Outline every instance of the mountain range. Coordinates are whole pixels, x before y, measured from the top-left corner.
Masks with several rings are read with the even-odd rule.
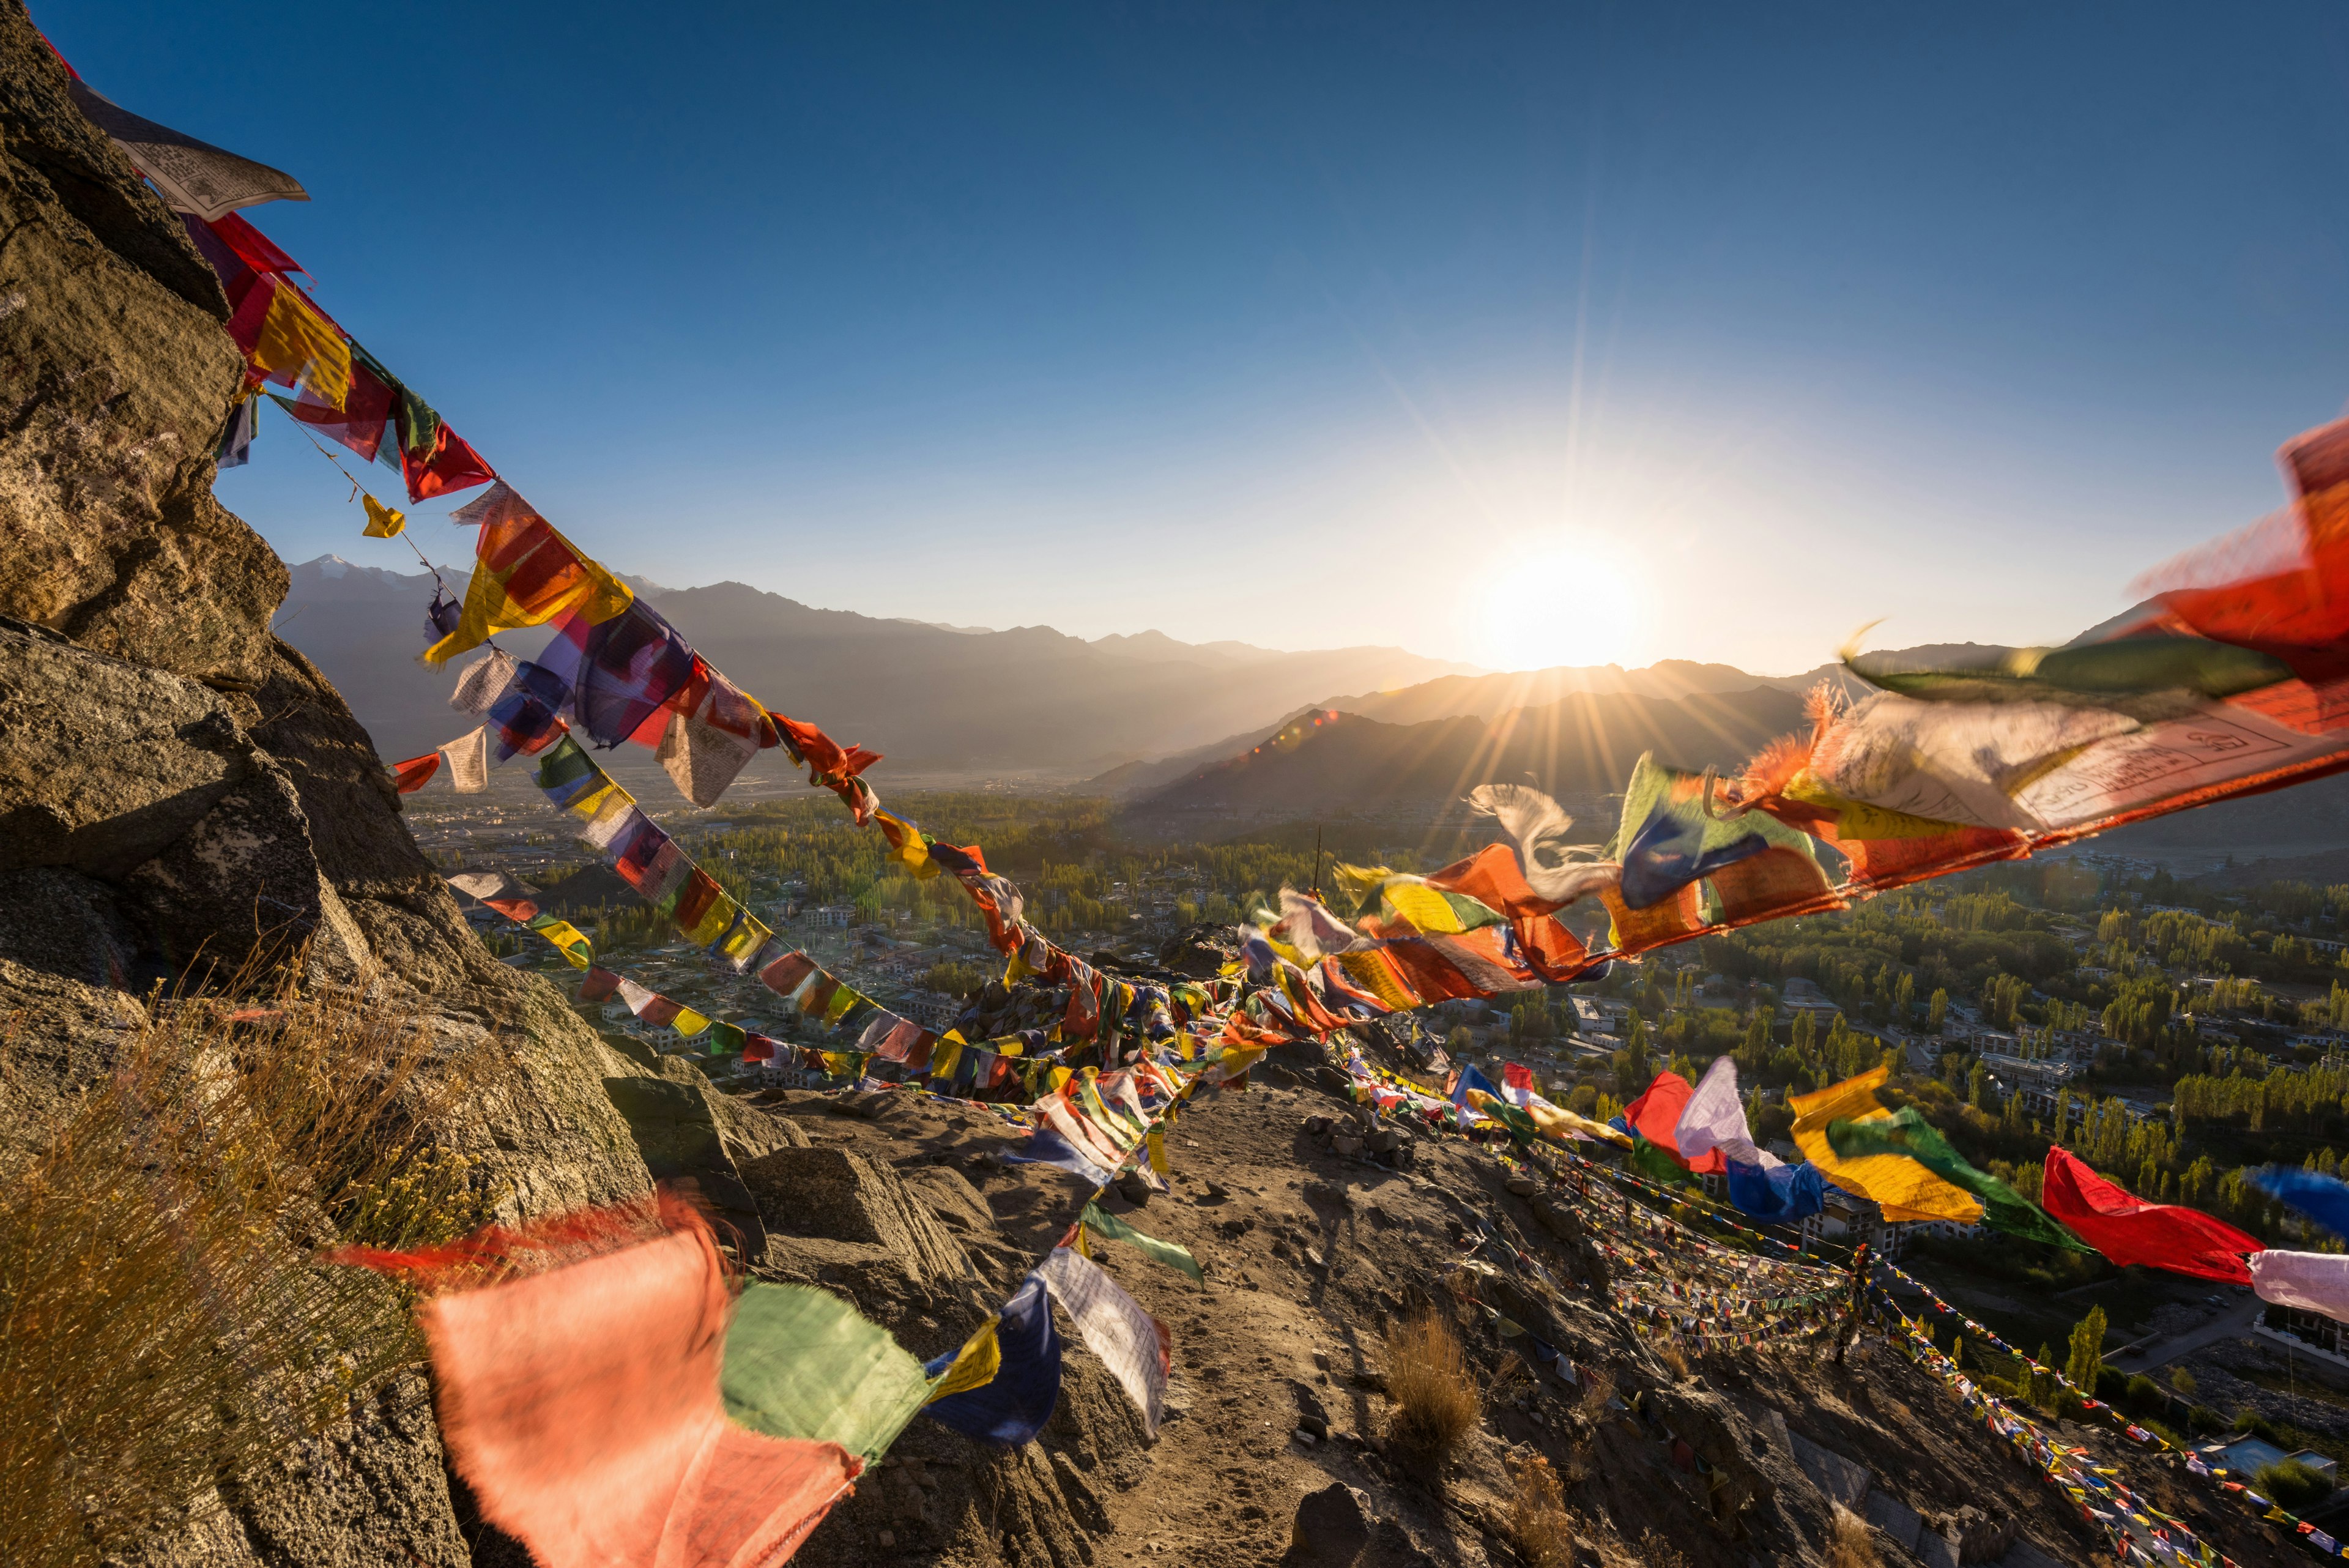
[[[888,755],[894,771],[988,773],[1071,781],[1138,759],[1189,750],[1269,723],[1332,692],[1403,687],[1443,676],[1478,673],[1474,667],[1378,646],[1288,653],[1231,641],[1191,645],[1155,630],[1083,640],[1048,628],[952,628],[823,609],[732,582],[680,590],[629,580],[711,663],[774,708]],[[455,735],[460,720],[446,704],[456,672],[419,664],[433,577],[357,566],[330,556],[293,566],[291,589],[274,627],[335,681],[388,759],[420,754]],[[520,658],[537,650],[547,635],[538,630],[498,639]],[[449,591],[462,597],[465,574],[443,570]]]

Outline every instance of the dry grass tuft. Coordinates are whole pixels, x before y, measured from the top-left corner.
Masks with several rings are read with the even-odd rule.
[[[1617,1381],[1611,1371],[1602,1367],[1587,1366],[1580,1368],[1582,1382],[1577,1403],[1577,1410],[1586,1420],[1595,1424],[1604,1421],[1608,1415],[1607,1406],[1616,1394]]]
[[[1437,1465],[1446,1459],[1477,1422],[1480,1400],[1459,1341],[1448,1324],[1432,1314],[1423,1314],[1389,1330],[1385,1339],[1387,1392],[1393,1407],[1388,1430],[1391,1439],[1414,1455]]]
[[[136,1543],[202,1491],[327,1426],[421,1356],[403,1293],[362,1271],[316,1264],[316,1250],[341,1240],[399,1245],[451,1238],[478,1223],[492,1195],[477,1191],[466,1160],[432,1147],[418,1129],[499,1068],[493,1049],[445,1060],[421,1028],[387,1021],[358,1000],[308,1001],[287,992],[240,1017],[210,1000],[153,1002],[153,1023],[119,1047],[112,1071],[43,1135],[44,1151],[0,1185],[0,1563],[36,1568],[94,1563]]]
[[[1841,1505],[1834,1506],[1833,1530],[1826,1554],[1827,1568],[1879,1568],[1881,1559],[1873,1532],[1866,1521]]]
[[[1566,1510],[1560,1480],[1547,1459],[1537,1454],[1527,1459],[1517,1469],[1509,1515],[1509,1532],[1521,1561],[1530,1568],[1563,1568],[1576,1561],[1572,1517]]]
[[[1685,1353],[1678,1344],[1667,1339],[1659,1345],[1658,1356],[1678,1379],[1686,1380],[1691,1375],[1691,1365]]]

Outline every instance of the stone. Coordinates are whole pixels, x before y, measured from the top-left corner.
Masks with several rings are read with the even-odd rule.
[[[1825,1449],[1798,1433],[1790,1433],[1790,1441],[1796,1462],[1803,1471],[1830,1500],[1857,1512],[1862,1511],[1874,1478],[1867,1467]]]
[[[1362,1494],[1339,1481],[1301,1498],[1293,1519],[1289,1545],[1281,1560],[1284,1568],[1351,1568],[1370,1542],[1373,1524]]]
[[[1333,1151],[1342,1156],[1353,1156],[1361,1154],[1365,1147],[1365,1140],[1360,1137],[1350,1134],[1340,1133],[1330,1139]]]
[[[1506,1178],[1504,1184],[1506,1190],[1515,1196],[1531,1198],[1537,1190],[1537,1185],[1531,1178],[1516,1176]]]
[[[1871,1525],[1882,1531],[1906,1551],[1914,1553],[1923,1532],[1923,1524],[1919,1515],[1898,1499],[1884,1491],[1875,1490],[1866,1499],[1866,1518]]]
[[[1114,1185],[1118,1195],[1127,1203],[1136,1208],[1145,1207],[1152,1195],[1152,1189],[1147,1179],[1138,1171],[1128,1171],[1119,1177]]]

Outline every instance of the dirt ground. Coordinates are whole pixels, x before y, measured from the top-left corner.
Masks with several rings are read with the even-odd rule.
[[[1171,1331],[1174,1363],[1166,1421],[1154,1440],[1069,1331],[1064,1408],[1040,1442],[1009,1456],[918,1418],[885,1465],[802,1550],[807,1563],[1044,1563],[1356,1562],[1369,1566],[1521,1563],[1507,1521],[1516,1464],[1540,1453],[1563,1479],[1572,1539],[1559,1563],[1722,1567],[1829,1561],[1837,1499],[1871,1519],[1882,1563],[1941,1562],[1942,1538],[1992,1551],[1967,1561],[2086,1562],[2105,1551],[2063,1495],[1874,1328],[1838,1368],[1823,1334],[1691,1358],[1682,1376],[1603,1295],[1485,1146],[1421,1135],[1405,1168],[1392,1170],[1309,1134],[1309,1118],[1353,1113],[1305,1070],[1187,1106],[1168,1134],[1172,1189],[1135,1206],[1112,1193],[1102,1205],[1199,1260],[1204,1286],[1118,1242],[1094,1237],[1092,1255]],[[932,1215],[970,1266],[957,1293],[887,1282],[779,1210],[774,1273],[841,1288],[925,1357],[952,1346],[1067,1231],[1088,1194],[1078,1177],[1005,1158],[1018,1135],[996,1111],[898,1093],[854,1099],[771,1090],[752,1101],[792,1121],[816,1147],[854,1151]],[[1461,1337],[1480,1399],[1477,1423],[1449,1458],[1433,1464],[1388,1441],[1384,1331],[1413,1313],[1435,1313]],[[2301,1551],[2194,1482],[2132,1452],[2107,1461],[2245,1565],[2297,1558]],[[1561,1350],[1579,1381],[1537,1363],[1496,1311]],[[1299,1505],[1335,1481],[1353,1490],[1338,1521]],[[1593,1228],[1618,1222],[1612,1192],[1579,1210]],[[2072,1434],[2102,1455],[2106,1433]]]

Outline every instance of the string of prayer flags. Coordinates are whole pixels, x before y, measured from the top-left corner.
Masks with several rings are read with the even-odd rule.
[[[1055,1247],[1035,1272],[1071,1320],[1089,1350],[1102,1362],[1142,1414],[1146,1433],[1154,1437],[1163,1419],[1164,1394],[1171,1367],[1171,1340],[1164,1327],[1096,1264],[1066,1247]]]
[[[2068,1227],[2116,1265],[2139,1264],[2177,1273],[2240,1284],[2252,1282],[2243,1255],[2263,1250],[2259,1240],[2191,1208],[2143,1202],[2105,1178],[2060,1146],[2051,1145],[2044,1159],[2041,1204],[2054,1220]]]
[[[864,1462],[836,1442],[771,1437],[729,1421],[719,1386],[732,1300],[709,1227],[682,1204],[663,1200],[654,1239],[635,1240],[621,1210],[561,1216],[519,1233],[492,1230],[447,1247],[389,1254],[347,1249],[339,1260],[450,1283],[483,1277],[481,1265],[533,1250],[557,1265],[522,1276],[493,1267],[494,1283],[430,1295],[417,1309],[432,1362],[442,1441],[486,1520],[521,1542],[545,1568],[606,1568],[616,1563],[781,1562],[852,1488]]]
[[[1080,1227],[1133,1246],[1149,1258],[1189,1277],[1195,1282],[1204,1284],[1204,1274],[1195,1257],[1185,1248],[1144,1234],[1119,1217],[1099,1208],[1097,1201],[1088,1203],[1080,1220]]]
[[[1840,1158],[1899,1155],[1912,1160],[1982,1202],[1983,1224],[1993,1230],[2074,1251],[2091,1251],[2095,1249],[1996,1177],[1967,1163],[1913,1106],[1906,1106],[1889,1118],[1861,1121],[1836,1120],[1826,1127],[1827,1142]]]
[[[734,1420],[757,1432],[834,1444],[869,1463],[883,1455],[931,1396],[931,1376],[886,1331],[864,1318],[848,1300],[814,1286],[753,1282],[743,1287],[726,1334],[721,1386],[726,1412]]]
[[[954,1366],[967,1351],[942,1355],[926,1366],[925,1371],[939,1384],[939,1393],[921,1409],[925,1416],[968,1436],[1005,1446],[1019,1446],[1034,1438],[1050,1418],[1061,1388],[1062,1353],[1044,1279],[1032,1272],[1001,1309],[992,1327],[997,1363],[993,1376],[984,1383],[969,1388],[950,1388]]]
[[[1812,1094],[1788,1096],[1796,1118],[1790,1134],[1809,1162],[1819,1168],[1826,1180],[1878,1203],[1888,1220],[1899,1221],[1946,1220],[1971,1224],[1982,1220],[1982,1206],[1975,1198],[1903,1154],[1875,1154],[1846,1160],[1830,1144],[1826,1131],[1832,1123],[1847,1120],[1865,1125],[1890,1118],[1874,1093],[1889,1080],[1889,1067],[1880,1066]]]

